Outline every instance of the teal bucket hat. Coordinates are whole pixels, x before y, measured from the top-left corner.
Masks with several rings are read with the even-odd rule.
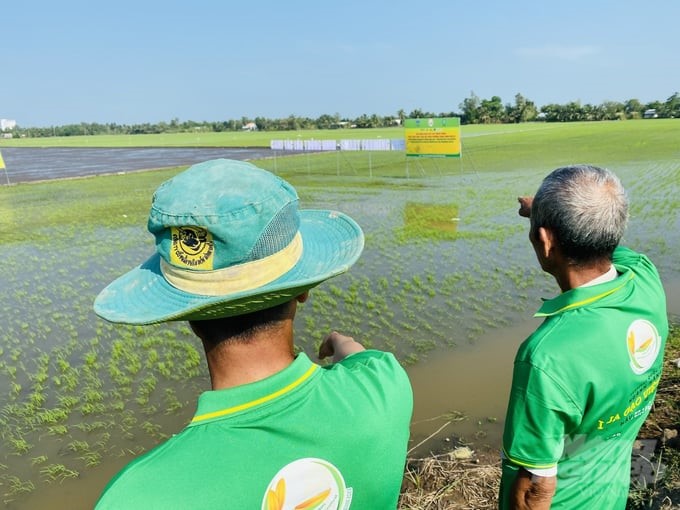
[[[162,184],[154,193],[147,228],[155,236],[156,253],[140,266],[123,275],[103,289],[94,301],[94,311],[109,322],[141,325],[180,320],[199,320],[240,315],[271,307],[290,300],[327,279],[347,271],[360,256],[364,245],[363,233],[355,221],[343,213],[327,210],[299,210],[298,195],[290,184],[276,176],[249,163],[225,159],[217,159],[194,165]]]

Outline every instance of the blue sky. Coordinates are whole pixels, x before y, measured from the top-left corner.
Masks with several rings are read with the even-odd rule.
[[[431,0],[424,1],[316,0],[241,1],[219,0],[120,0],[114,1],[3,1],[0,12],[0,118],[14,119],[22,127],[91,122],[127,124],[179,120],[214,121],[245,117],[319,116],[325,112],[353,118],[363,113],[389,115],[418,108],[437,113],[459,110],[459,104],[473,92],[482,99],[498,95],[507,104],[518,92],[539,105],[577,100],[588,103],[636,98],[642,101],[664,100],[680,89],[680,3],[676,0],[617,1]]]

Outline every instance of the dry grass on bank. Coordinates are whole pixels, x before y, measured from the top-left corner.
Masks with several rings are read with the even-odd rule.
[[[405,510],[433,510],[456,509],[482,510],[496,508],[501,471],[500,462],[476,463],[464,462],[445,456],[432,456],[424,459],[409,459],[405,473],[403,489],[399,508]]]

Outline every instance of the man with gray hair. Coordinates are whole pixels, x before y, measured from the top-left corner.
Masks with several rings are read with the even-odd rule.
[[[519,215],[530,218],[529,238],[542,269],[554,277],[562,293],[544,302],[535,316],[545,320],[521,346],[516,356],[503,440],[503,471],[500,494],[500,509],[625,509],[629,487],[632,445],[653,403],[662,368],[663,355],[668,329],[665,295],[657,270],[647,257],[619,245],[628,219],[627,197],[619,179],[610,171],[593,166],[582,165],[558,168],[546,177],[534,197],[520,197]]]

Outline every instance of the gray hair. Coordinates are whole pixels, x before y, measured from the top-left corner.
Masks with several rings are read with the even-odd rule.
[[[545,178],[535,196],[531,211],[531,228],[534,235],[540,227],[548,228],[555,234],[558,244],[566,257],[576,264],[582,264],[610,257],[622,238],[628,220],[628,200],[624,189],[618,177],[609,170],[589,165],[575,165],[556,169]]]

